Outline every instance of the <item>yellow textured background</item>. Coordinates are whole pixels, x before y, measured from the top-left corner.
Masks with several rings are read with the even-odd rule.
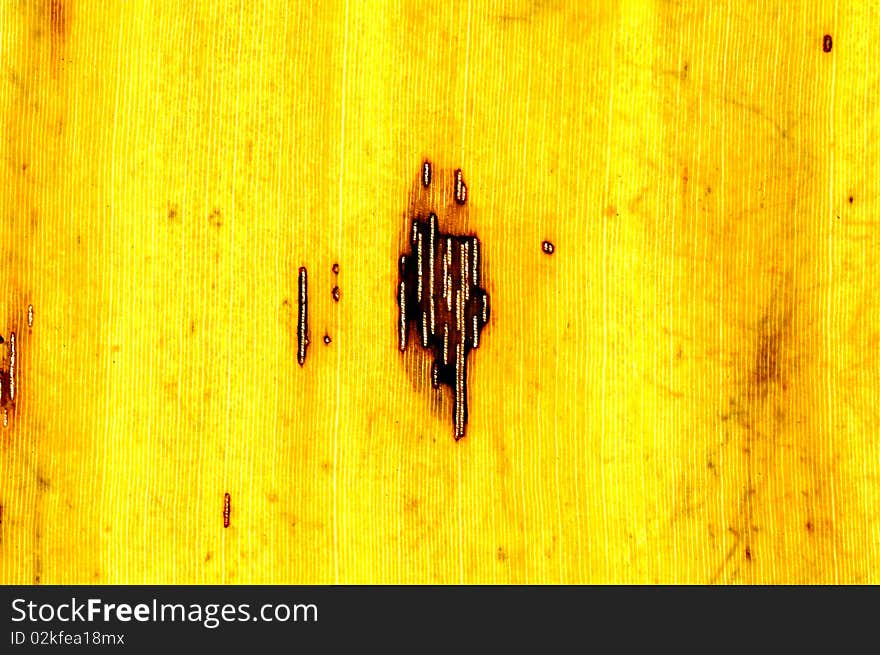
[[[878,582],[880,324],[878,181],[880,10],[867,2],[186,2],[7,1],[0,3],[0,334],[18,333],[18,406],[0,437],[0,583],[663,582]],[[396,268],[410,190],[427,155],[439,169],[463,168],[469,191],[470,226],[482,240],[493,318],[470,362],[469,436],[454,443],[449,402],[414,376],[396,350]],[[312,343],[305,369],[296,365],[296,270],[309,267]],[[331,263],[339,262],[341,301],[331,301]],[[232,526],[221,525],[225,491],[232,496]],[[557,244],[553,258],[540,252],[543,238]],[[32,331],[23,323],[29,303],[36,311]]]

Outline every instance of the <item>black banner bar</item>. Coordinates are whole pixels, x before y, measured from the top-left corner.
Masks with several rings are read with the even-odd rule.
[[[252,649],[256,652],[293,652],[305,647],[379,646],[392,651],[419,652],[429,646],[471,649],[480,643],[492,647],[491,653],[508,646],[518,652],[527,644],[550,646],[581,645],[574,650],[593,650],[599,643],[627,650],[645,645],[722,644],[761,642],[765,647],[774,634],[786,648],[803,638],[815,646],[821,633],[829,631],[838,649],[845,639],[874,624],[878,597],[877,587],[757,587],[399,586],[0,586],[5,632],[0,638],[0,653],[100,648],[133,652],[186,651],[205,653]]]

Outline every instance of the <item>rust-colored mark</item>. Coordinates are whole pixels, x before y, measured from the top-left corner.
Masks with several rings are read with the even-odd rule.
[[[542,242],[542,251],[548,255],[552,255],[555,251],[555,247],[553,243],[546,240]]]
[[[59,68],[59,64],[64,61],[65,49],[65,43],[67,39],[68,25],[68,13],[66,5],[63,0],[50,0],[48,3],[48,12],[50,43],[50,73],[53,79],[58,78]]]
[[[481,331],[489,320],[489,301],[487,292],[481,287],[480,242],[476,236],[445,233],[440,230],[438,216],[432,211],[425,219],[416,214],[410,225],[410,252],[401,256],[399,262],[400,281],[398,287],[399,322],[398,326],[399,350],[406,351],[411,326],[418,332],[421,346],[432,351],[434,356],[431,372],[431,382],[435,389],[444,384],[452,388],[454,435],[456,440],[464,437],[468,417],[466,360],[469,351],[479,347]],[[461,205],[466,198],[461,171],[455,171],[455,199]]]
[[[16,361],[17,357],[16,342],[16,332],[11,332],[8,339],[5,342],[6,348],[5,369],[0,369],[0,411],[2,411],[2,423],[4,428],[8,426],[11,414],[14,414],[16,399]],[[0,343],[4,343],[1,338]]]
[[[832,49],[833,43],[831,34],[825,34],[823,38],[823,52],[830,53]]]
[[[340,290],[338,286],[334,286],[331,292],[332,297],[335,302],[339,302],[340,298]]]
[[[455,201],[460,205],[464,205],[467,201],[467,187],[463,179],[463,174],[460,168],[455,171],[455,186],[454,190],[455,194]]]
[[[339,265],[338,263],[334,263],[331,270],[334,275],[338,275],[339,273]]]
[[[61,0],[51,0],[50,5],[50,21],[52,33],[62,38],[66,35],[66,29],[65,6]]]
[[[304,365],[309,342],[308,335],[308,320],[307,277],[307,271],[305,267],[300,267],[298,277],[299,294],[298,305],[298,316],[297,339],[298,346],[297,359],[300,366]]]
[[[231,508],[231,496],[229,492],[224,493],[223,521],[224,528],[228,528],[230,524]]]

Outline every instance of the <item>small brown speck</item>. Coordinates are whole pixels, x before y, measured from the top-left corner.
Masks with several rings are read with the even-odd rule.
[[[751,560],[752,558],[750,547],[747,546],[745,550],[745,556],[747,560]]]
[[[332,271],[334,275],[338,275],[339,271],[339,265],[338,263],[334,263],[332,266]]]
[[[334,286],[331,293],[334,301],[339,303],[340,295],[340,290],[338,286]]]
[[[853,196],[849,196],[848,199],[849,204],[853,204],[854,200],[854,198]]]
[[[830,53],[832,49],[833,41],[832,43],[832,38],[830,34],[825,34],[823,38],[823,51],[826,53]]]
[[[553,243],[546,240],[542,242],[542,251],[548,255],[552,255],[555,251],[555,247]]]
[[[331,337],[329,335],[325,334],[323,338],[323,342],[325,345],[329,345],[332,341]]]

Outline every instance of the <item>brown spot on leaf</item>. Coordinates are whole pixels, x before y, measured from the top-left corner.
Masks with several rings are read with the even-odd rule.
[[[61,0],[51,0],[50,5],[50,23],[52,34],[62,38],[66,36],[67,27],[66,23],[65,6]]]

